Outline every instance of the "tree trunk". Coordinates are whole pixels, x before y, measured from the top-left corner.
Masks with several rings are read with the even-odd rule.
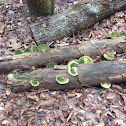
[[[50,0],[26,0],[26,2],[29,8],[29,11],[30,15],[34,16],[32,17],[45,16],[50,14]]]
[[[72,7],[69,8],[63,12],[59,14],[56,14],[47,19],[44,20],[38,23],[35,23],[30,26],[34,36],[36,43],[39,44],[56,40],[61,39],[66,36],[70,36],[76,33],[81,30],[91,26],[105,18],[115,13],[116,12],[126,8],[126,0],[91,0],[94,2],[92,2],[89,0],[91,2],[86,2],[77,4]]]
[[[30,84],[30,80],[36,80],[40,82],[39,86],[34,89],[43,88],[45,88],[51,90],[61,90],[68,89],[79,88],[83,86],[92,85],[97,85],[104,82],[121,82],[126,81],[126,61],[120,62],[111,62],[107,61],[105,62],[100,62],[87,65],[80,65],[78,68],[78,76],[74,77],[68,74],[68,72],[67,68],[62,68],[62,66],[59,66],[59,69],[50,69],[52,68],[46,69],[39,69],[27,74],[23,75],[22,78],[17,78],[15,77],[8,80],[7,83],[8,87],[14,92],[17,92],[29,90],[33,88],[34,87]],[[68,77],[69,78],[69,82],[66,84],[62,84],[62,85],[57,82],[56,81],[56,75]],[[26,76],[27,75],[29,76]]]
[[[64,47],[55,49],[52,49],[48,52],[43,53],[39,52],[28,53],[14,56],[2,57],[0,59],[0,74],[5,74],[17,69],[28,69],[32,67],[30,66],[35,66],[35,67],[39,66],[41,67],[46,66],[47,63],[51,62],[55,62],[58,64],[60,64],[64,62],[65,60],[76,59],[84,55],[89,56],[95,56],[102,55],[108,51],[114,50],[118,54],[126,52],[126,41],[125,37],[119,37],[115,39],[108,39],[97,41],[92,41],[94,42],[88,41],[86,41],[81,44],[77,45]]]

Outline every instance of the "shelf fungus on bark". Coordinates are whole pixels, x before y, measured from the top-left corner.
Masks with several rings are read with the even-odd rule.
[[[69,78],[62,76],[56,76],[56,81],[60,84],[67,84],[69,82]]]

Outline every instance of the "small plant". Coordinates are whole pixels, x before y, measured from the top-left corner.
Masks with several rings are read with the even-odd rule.
[[[50,47],[49,46],[45,44],[42,44],[38,46],[39,53],[40,52],[46,52],[50,50]]]
[[[62,76],[56,76],[56,81],[60,84],[65,84],[69,82],[69,78]]]
[[[113,50],[112,49],[111,53],[105,53],[104,56],[107,60],[113,60],[115,56],[116,52]]]
[[[126,32],[122,30],[120,33],[120,35],[125,36],[126,36]]]
[[[102,92],[102,89],[100,87],[98,90],[99,94],[103,93]]]
[[[24,54],[23,53],[25,52],[21,49],[16,50],[14,51],[14,55]]]
[[[105,83],[107,82],[99,84],[102,86],[100,87],[106,88],[110,88],[111,87],[111,83]]]
[[[33,46],[32,51],[35,52],[39,52],[38,46]]]
[[[46,68],[52,68],[56,65],[58,65],[54,62],[49,62],[46,66]]]
[[[93,61],[89,56],[82,56],[84,57],[80,57],[79,60],[79,64],[84,64],[82,63],[86,64],[90,64],[94,62]]]
[[[39,85],[39,81],[35,80],[30,80],[31,85],[36,87],[37,86]]]
[[[31,53],[33,51],[29,48],[25,48],[27,49],[24,49],[24,53]]]
[[[115,31],[111,33],[110,37],[113,39],[115,39],[115,38],[120,36],[120,33],[116,31]]]

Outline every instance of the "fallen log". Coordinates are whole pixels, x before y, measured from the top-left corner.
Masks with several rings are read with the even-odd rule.
[[[82,31],[81,30],[94,25],[94,24],[111,15],[118,11],[122,10],[126,8],[126,0],[91,0],[85,0],[85,2],[79,3],[69,8],[63,12],[59,14],[54,15],[49,18],[47,18],[38,23],[34,23],[31,25],[30,26],[32,32],[35,40],[38,45],[42,43],[48,42],[55,41],[59,39],[62,39],[63,37],[70,36],[77,33],[78,31]]]
[[[52,49],[48,52],[43,53],[39,52],[29,53],[13,56],[3,57],[0,58],[0,74],[3,74],[8,73],[14,70],[19,69],[28,69],[32,66],[38,67],[38,66],[42,67],[46,65],[47,63],[51,62],[55,62],[58,64],[60,64],[64,62],[64,60],[75,59],[80,57],[84,55],[91,56],[103,55],[105,52],[113,50],[117,52],[117,54],[123,53],[126,52],[126,38],[124,37],[119,37],[115,39],[109,39],[94,41],[85,41],[81,44],[64,47],[60,48]]]
[[[39,69],[32,72],[26,74],[19,78],[17,77],[19,76],[11,75],[14,76],[7,80],[7,86],[14,92],[18,92],[23,91],[30,90],[34,87],[30,84],[30,80],[36,80],[40,82],[39,86],[34,89],[43,88],[45,88],[51,90],[61,90],[68,89],[79,88],[83,86],[92,85],[97,85],[104,82],[121,82],[126,81],[126,61],[117,62],[107,61],[109,62],[106,61],[102,62],[94,63],[87,65],[80,65],[78,68],[78,76],[75,77],[68,74],[68,69],[62,66],[57,69],[50,68],[48,69]],[[56,81],[56,76],[60,75],[58,76],[64,76],[69,78],[69,82],[66,84],[62,84],[62,85],[57,82]]]

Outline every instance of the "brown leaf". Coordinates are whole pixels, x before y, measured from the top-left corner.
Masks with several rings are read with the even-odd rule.
[[[10,88],[7,88],[6,90],[6,94],[8,97],[11,93],[11,92]]]
[[[110,92],[107,96],[106,98],[109,99],[114,99],[116,95],[116,93],[112,92]]]
[[[67,124],[63,123],[61,123],[57,126],[67,126]]]

